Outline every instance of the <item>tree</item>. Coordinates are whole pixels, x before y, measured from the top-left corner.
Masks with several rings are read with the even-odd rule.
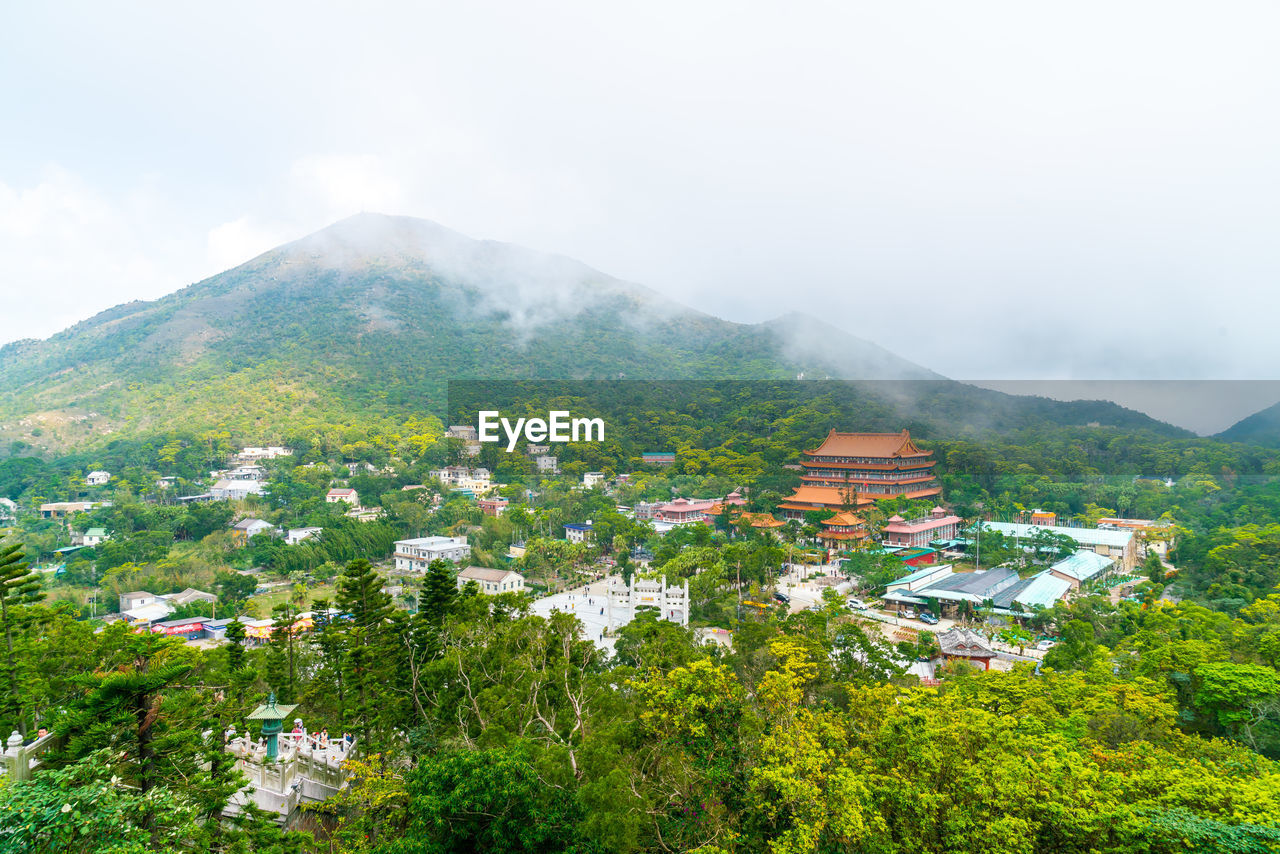
[[[425,582],[425,589],[420,604],[420,609],[429,622],[439,625],[451,608],[457,596],[457,587],[454,575],[446,561],[434,560],[428,567]]]
[[[19,731],[25,735],[27,731],[27,720],[22,708],[20,687],[19,663],[15,655],[14,634],[15,627],[20,623],[23,609],[43,599],[38,576],[30,568],[22,554],[20,544],[11,544],[0,549],[0,624],[3,628],[6,647],[6,657],[5,670],[8,689],[0,707],[0,712],[15,719]]]
[[[198,807],[192,801],[164,787],[141,792],[112,776],[109,751],[104,750],[90,754],[65,768],[42,771],[30,780],[8,786],[0,800],[0,851],[55,852],[62,854],[138,854],[150,850],[181,850],[199,832]],[[157,843],[164,848],[151,847]]]
[[[1087,670],[1095,659],[1099,651],[1099,645],[1096,640],[1093,624],[1080,620],[1071,620],[1063,628],[1060,642],[1050,649],[1044,659],[1044,665],[1059,670]]]
[[[377,847],[378,854],[452,854],[456,852],[535,852],[548,854],[576,850],[579,809],[571,789],[546,784],[523,750],[518,747],[509,749],[447,751],[424,759],[408,779],[410,823],[402,835]]]
[[[177,768],[184,779],[191,779],[199,775],[199,764],[203,759],[182,735],[170,726],[171,719],[162,713],[163,692],[191,673],[193,667],[190,663],[171,661],[166,648],[170,642],[149,633],[120,637],[120,651],[126,659],[120,667],[84,677],[87,693],[75,702],[58,725],[58,731],[67,740],[66,751],[70,757],[81,758],[109,746],[117,758],[116,773],[132,782],[143,796],[162,782],[162,768]],[[141,826],[152,829],[156,815],[154,809],[147,809]]]
[[[384,583],[382,578],[366,559],[356,559],[349,562],[337,581],[337,606],[357,626],[367,630],[376,629],[393,610],[391,597],[382,590]]]

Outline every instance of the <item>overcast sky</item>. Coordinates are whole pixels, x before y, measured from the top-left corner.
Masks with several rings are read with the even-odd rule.
[[[1280,56],[1276,3],[956,3],[737,3],[318,3],[8,3],[0,13],[0,340],[44,336],[118,302],[159,296],[360,210],[423,216],[469,234],[562,253],[729,319],[755,321],[794,310],[815,314],[953,378],[1279,378]]]

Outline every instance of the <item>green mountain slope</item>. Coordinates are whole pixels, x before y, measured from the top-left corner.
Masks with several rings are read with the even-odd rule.
[[[622,282],[573,261],[500,243],[472,240],[428,221],[363,214],[160,299],[117,306],[44,341],[19,341],[0,350],[0,420],[4,437],[52,447],[84,444],[109,434],[138,435],[180,421],[194,427],[271,430],[291,417],[443,411],[443,380],[465,377],[541,378],[692,377],[783,378],[802,372],[831,376],[934,377],[933,373],[815,320],[793,317],[758,325],[734,324],[675,304],[644,287]]]
[[[1242,442],[1269,447],[1280,447],[1280,402],[1242,419],[1214,437],[1225,441]]]
[[[146,436],[174,427],[226,431],[249,441],[268,441],[306,423],[350,424],[359,419],[445,413],[446,381],[453,379],[747,379],[840,378],[943,381],[945,388],[890,385],[880,395],[898,407],[931,401],[941,419],[1024,423],[1029,418],[1065,424],[1101,423],[1174,430],[1137,413],[1109,404],[1077,406],[1000,395],[957,384],[813,318],[793,314],[764,324],[735,324],[681,306],[644,287],[620,281],[569,259],[490,241],[477,241],[424,220],[361,214],[156,301],[121,304],[44,341],[20,341],[0,349],[0,439],[51,449],[91,446],[115,436]]]

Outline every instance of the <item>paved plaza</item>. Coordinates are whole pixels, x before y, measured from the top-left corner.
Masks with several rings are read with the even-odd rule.
[[[616,638],[604,636],[608,612],[606,593],[609,577],[569,592],[556,594],[535,600],[531,609],[534,614],[545,617],[556,611],[566,612],[575,615],[583,625],[583,636],[595,643],[598,648],[612,653]],[[612,611],[615,630],[632,619],[631,609],[615,606]]]

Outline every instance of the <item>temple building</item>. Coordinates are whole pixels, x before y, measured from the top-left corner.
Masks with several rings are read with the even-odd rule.
[[[821,543],[827,548],[833,550],[846,550],[858,541],[867,538],[868,534],[862,518],[848,511],[841,511],[822,522],[818,537]]]
[[[793,495],[778,505],[787,518],[802,518],[807,511],[853,509],[881,499],[904,497],[912,499],[929,498],[941,494],[941,489],[933,470],[936,464],[931,451],[922,450],[913,443],[907,430],[896,433],[842,433],[832,430],[818,448],[804,452],[802,482]]]

